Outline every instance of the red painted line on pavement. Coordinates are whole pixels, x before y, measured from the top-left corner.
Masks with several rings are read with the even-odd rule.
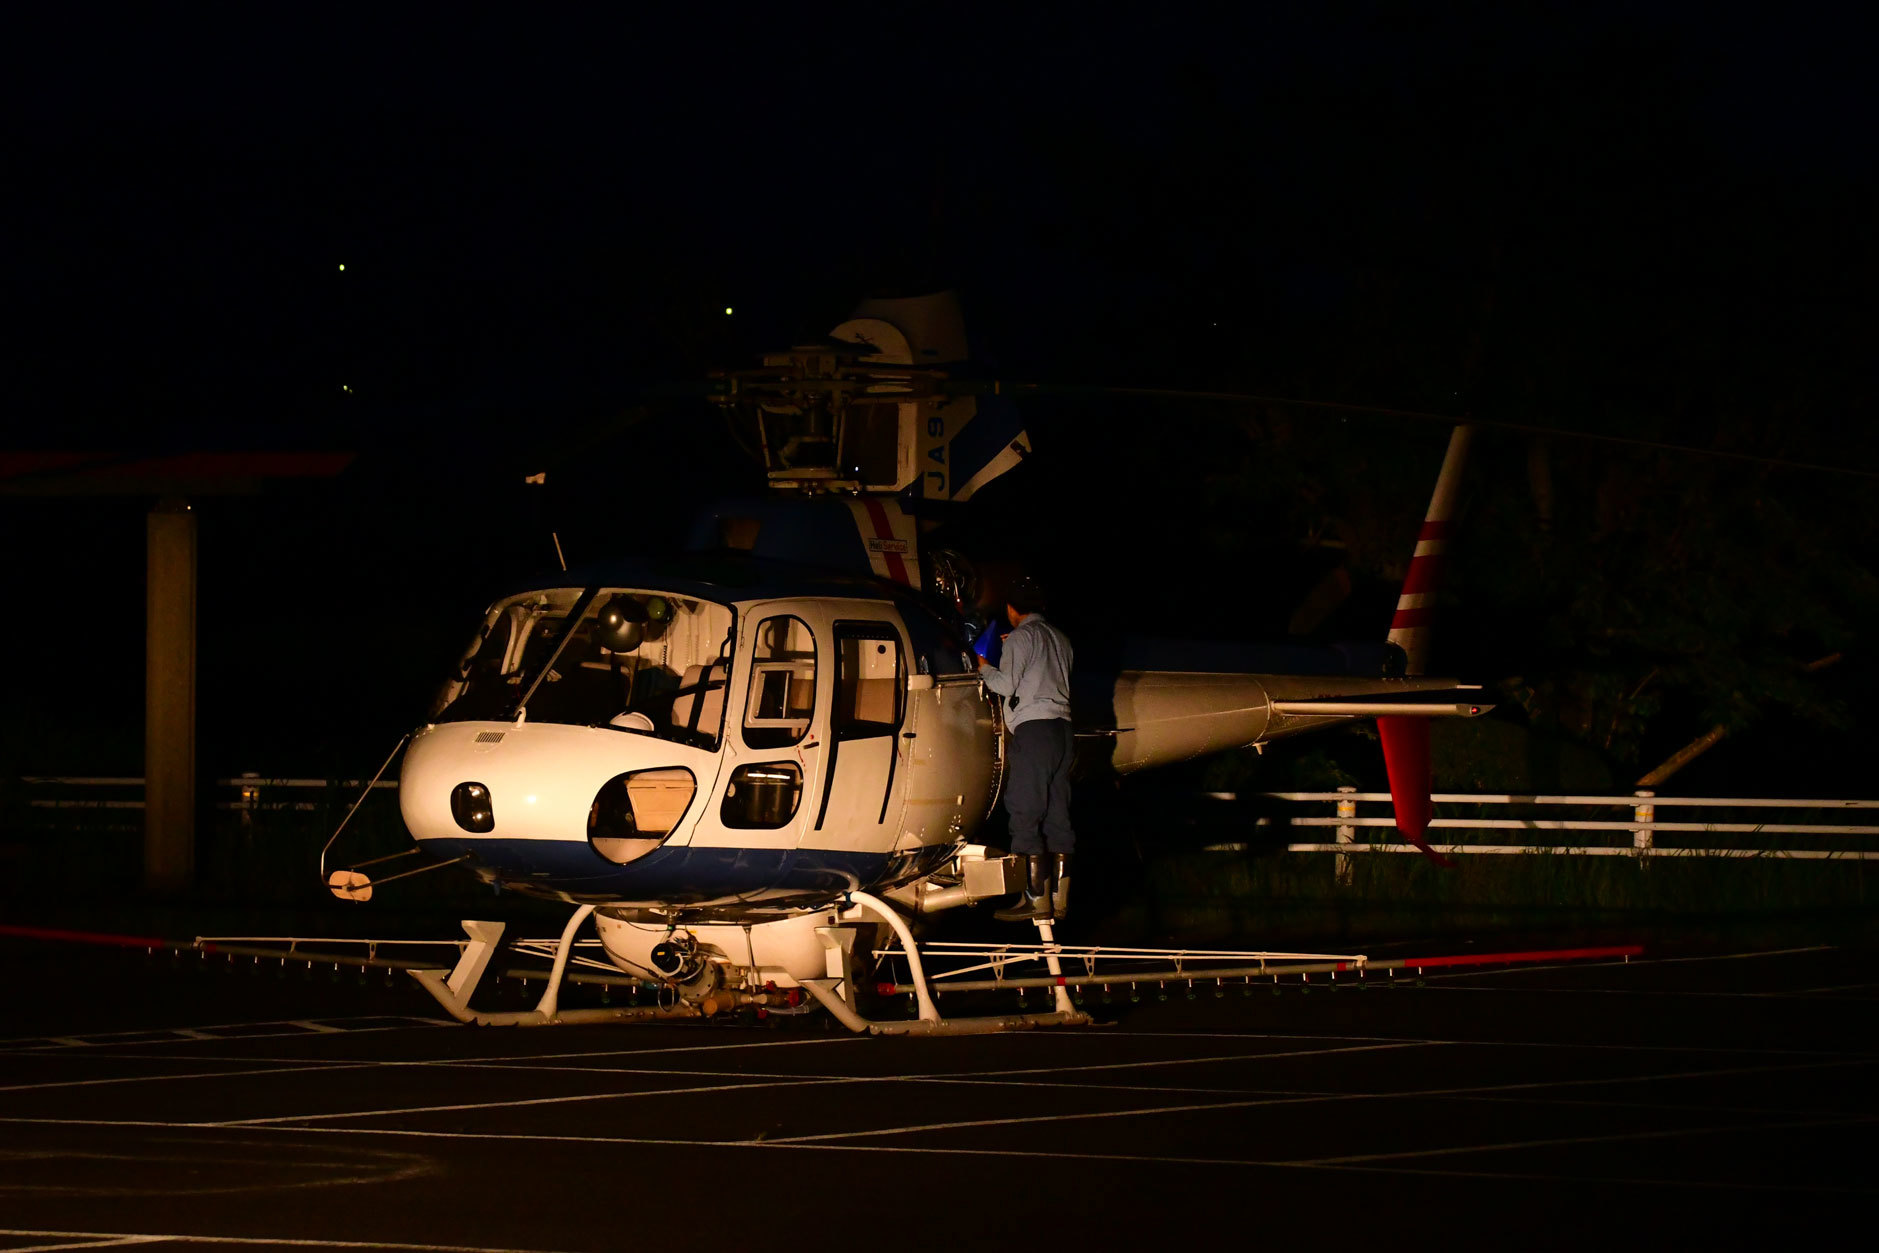
[[[162,938],[0,924],[0,936],[132,948],[191,948],[196,946]],[[206,952],[213,946],[205,946]]]
[[[1643,954],[1643,945],[1616,946],[1513,952],[1473,955],[1454,955],[1402,960],[1402,966],[1421,968],[1508,964],[1512,963],[1637,956]]]

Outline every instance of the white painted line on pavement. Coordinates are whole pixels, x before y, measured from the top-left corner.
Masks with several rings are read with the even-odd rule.
[[[157,1046],[212,1041],[230,1043],[253,1039],[307,1038],[324,1034],[358,1034],[429,1027],[459,1026],[454,1020],[409,1016],[367,1015],[350,1018],[327,1019],[327,1023],[398,1020],[398,1025],[366,1027],[320,1027],[309,1020],[274,1020],[263,1022],[222,1024],[199,1027],[162,1027],[88,1035],[44,1036],[0,1038],[0,1053],[70,1052],[89,1056],[92,1050],[125,1046]],[[248,1031],[251,1027],[292,1026],[296,1030],[264,1033]],[[217,1035],[227,1031],[240,1031],[239,1035]]]
[[[358,1241],[276,1236],[225,1236],[183,1233],[116,1233],[0,1228],[0,1236],[72,1238],[78,1240],[108,1241],[114,1244],[172,1242],[176,1243],[327,1248],[406,1250],[416,1253],[554,1253],[549,1250],[529,1250],[443,1244]],[[46,1248],[107,1247],[101,1244],[41,1246]],[[16,1248],[4,1253],[24,1253]]]
[[[645,1090],[631,1090],[431,1106],[290,1115],[186,1124],[191,1126],[224,1128],[278,1126],[283,1124],[345,1119],[381,1117],[590,1102],[598,1100],[615,1100],[654,1096],[683,1095],[753,1088],[769,1089],[832,1082],[818,1078],[780,1083],[761,1080],[751,1082]],[[832,1081],[839,1083],[870,1082],[865,1079],[846,1078]]]
[[[1032,1067],[1017,1069],[960,1072],[956,1077],[1012,1076],[1030,1074],[1055,1074],[1126,1069],[1138,1069],[1229,1061],[1255,1061],[1304,1057],[1327,1056],[1422,1047],[1443,1043],[1439,1041],[1417,1040],[1400,1040],[1391,1042],[1329,1048],[1256,1053],[1243,1053],[1108,1063]]]
[[[592,1136],[543,1133],[497,1133],[320,1127],[294,1127],[281,1130],[344,1135],[383,1135],[423,1139],[687,1148],[773,1149],[804,1151],[922,1154],[948,1156],[1066,1161],[1111,1162],[1154,1165],[1324,1170],[1616,1185],[1630,1187],[1769,1191],[1773,1192],[1864,1196],[1879,1194],[1879,1189],[1799,1184],[1775,1184],[1754,1180],[1723,1180],[1559,1175],[1435,1170],[1364,1164],[1317,1166],[1282,1160],[1236,1159],[1140,1154],[1113,1154],[970,1147],[941,1147],[839,1142],[793,1143],[766,1140],[714,1141],[679,1140],[642,1137]],[[1757,1130],[1753,1124],[1740,1129]]]
[[[377,1064],[370,1062],[349,1062],[291,1066],[261,1066],[246,1070],[154,1074],[78,1080],[63,1080],[0,1086],[0,1093],[40,1091],[54,1089],[236,1077],[265,1077],[288,1074],[367,1068]],[[14,1253],[14,1250],[0,1250],[0,1253]]]
[[[1879,1116],[1848,1115],[1844,1116],[1772,1123],[1736,1124],[1565,1137],[1454,1146],[1439,1148],[1289,1161],[1280,1164],[1312,1167],[1319,1166],[1364,1165],[1382,1162],[1539,1148],[1630,1142],[1712,1134],[1742,1133],[1757,1134],[1772,1131],[1817,1129],[1822,1127],[1868,1124],[1879,1120]]]
[[[8,1246],[3,1253],[51,1253],[55,1250],[97,1249],[158,1242],[164,1237],[146,1236],[129,1236],[124,1238],[103,1240],[89,1239],[66,1242],[20,1246]]]
[[[1468,1087],[1384,1092],[1357,1092],[1315,1096],[1288,1096],[1143,1109],[1067,1113],[911,1125],[854,1132],[825,1133],[768,1140],[772,1144],[801,1143],[958,1129],[967,1127],[1029,1125],[1101,1118],[1196,1112],[1206,1110],[1351,1102],[1445,1098],[1463,1095],[1493,1094],[1558,1087],[1584,1086],[1821,1069],[1869,1063],[1862,1061],[1807,1063],[1768,1067],[1744,1067],[1634,1076],[1532,1082]]]
[[[1545,1049],[1628,1052],[1704,1053],[1822,1057],[1859,1057],[1879,1055],[1873,1050],[1834,1050],[1725,1046],[1704,1044],[1670,1045],[1539,1040],[1535,1041],[1397,1037],[1393,1036],[1248,1033],[1224,1032],[1131,1032],[1103,1037],[1108,1040],[1147,1038],[1321,1040],[1348,1040],[1517,1049]],[[1066,1035],[1053,1038],[1068,1039]]]

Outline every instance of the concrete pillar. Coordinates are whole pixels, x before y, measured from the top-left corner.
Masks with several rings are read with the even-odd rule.
[[[193,885],[196,789],[197,521],[188,504],[179,498],[164,498],[147,517],[147,565],[144,888],[150,893],[171,894],[187,891]]]

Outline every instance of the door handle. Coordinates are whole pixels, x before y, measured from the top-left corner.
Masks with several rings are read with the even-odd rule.
[[[903,732],[901,738],[911,740],[916,738],[916,733],[912,732]]]

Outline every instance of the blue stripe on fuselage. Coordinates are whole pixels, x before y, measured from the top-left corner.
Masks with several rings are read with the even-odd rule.
[[[584,899],[681,905],[724,899],[835,898],[848,891],[908,881],[935,870],[953,851],[949,844],[895,855],[815,849],[761,849],[705,847],[662,847],[624,866],[605,860],[586,841],[459,837],[441,837],[422,841],[425,852],[441,859],[472,855],[472,867],[496,874],[506,887]]]

